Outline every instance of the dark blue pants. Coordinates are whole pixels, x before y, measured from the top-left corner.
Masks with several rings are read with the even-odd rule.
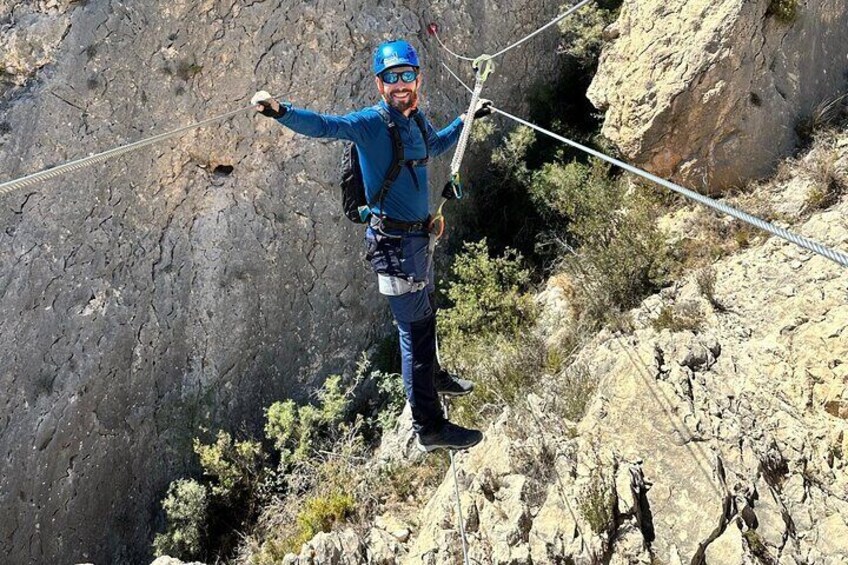
[[[376,274],[402,279],[413,287],[410,291],[387,296],[392,313],[398,327],[402,362],[402,375],[405,389],[412,412],[414,429],[421,434],[438,430],[445,421],[434,383],[434,377],[436,365],[436,327],[435,312],[430,296],[434,290],[432,262],[429,250],[429,234],[423,231],[406,233],[386,230],[387,237],[368,227],[366,233],[366,254]]]

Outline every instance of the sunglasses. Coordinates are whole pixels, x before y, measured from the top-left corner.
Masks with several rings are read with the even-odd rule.
[[[418,76],[418,70],[413,69],[405,71],[399,73],[394,71],[385,71],[380,75],[383,82],[387,84],[394,84],[401,80],[405,83],[411,83],[415,81]]]

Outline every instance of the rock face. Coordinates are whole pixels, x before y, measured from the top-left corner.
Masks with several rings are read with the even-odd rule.
[[[605,32],[612,42],[605,47],[598,72],[588,94],[594,104],[607,112],[602,132],[617,145],[628,159],[661,176],[670,177],[695,189],[716,191],[736,186],[769,173],[780,159],[790,153],[798,141],[795,127],[815,113],[818,106],[845,91],[848,66],[848,10],[842,0],[778,1],[774,0],[625,0],[619,20]],[[777,4],[798,6],[784,16],[773,13]]]
[[[848,270],[776,238],[715,263],[712,292],[695,275],[649,298],[631,312],[635,330],[625,335],[602,331],[579,352],[574,365],[598,384],[580,423],[569,421],[557,407],[572,403],[582,387],[561,387],[562,375],[539,389],[554,392],[543,398],[530,394],[525,402],[504,413],[487,431],[483,444],[455,457],[470,562],[499,564],[570,563],[740,565],[748,563],[841,564],[848,560]],[[419,513],[408,542],[401,542],[391,563],[445,565],[463,561],[453,478],[451,472]],[[841,250],[848,249],[848,198],[839,204],[800,221],[793,229]],[[653,326],[662,308],[683,308],[700,316],[700,329],[671,331]],[[542,318],[553,336],[567,317],[567,294],[550,285],[541,301],[550,315]],[[360,538],[357,555],[385,554],[382,537]],[[799,186],[796,177],[771,192],[776,201],[786,201]],[[402,452],[406,431],[403,424],[388,444],[392,452]],[[334,548],[351,534],[330,535]],[[842,157],[835,167],[848,172],[848,157]],[[291,563],[311,563],[308,551]],[[318,563],[347,563],[341,557]]]
[[[334,185],[340,146],[299,137],[248,110],[230,120],[4,198],[0,239],[0,507],[0,550],[7,564],[89,561],[136,564],[148,556],[159,503],[169,481],[191,469],[190,440],[201,426],[256,429],[263,408],[281,397],[303,397],[328,373],[342,370],[385,329],[387,311],[360,256],[359,230],[342,218]],[[263,88],[318,111],[341,113],[375,102],[369,56],[377,42],[400,34],[422,45],[428,22],[439,20],[457,50],[483,52],[493,38],[512,37],[556,13],[557,1],[501,2],[494,11],[446,2],[251,2],[196,0],[169,2],[77,2],[70,0],[0,1],[0,169],[5,180],[247,105],[253,91]],[[493,99],[521,100],[526,68],[554,69],[554,34],[509,54],[504,64],[515,76],[494,76],[487,84]],[[444,124],[462,109],[467,97],[439,67],[436,48],[425,46],[426,107],[436,125]],[[438,163],[432,178],[445,176],[447,164]]]
[[[529,406],[536,415],[525,422],[511,415],[489,430],[485,444],[460,460],[468,528],[477,560],[496,563],[587,562],[602,554],[616,563],[686,563],[731,564],[747,562],[842,563],[848,560],[848,420],[843,409],[848,401],[846,362],[848,355],[848,273],[844,268],[775,239],[715,265],[715,306],[704,297],[693,279],[649,299],[633,313],[637,330],[627,337],[602,333],[580,353],[577,362],[598,378],[598,393],[571,441],[559,431],[551,408]],[[410,556],[432,553],[431,563],[450,563],[456,548],[451,480],[449,476],[422,515],[428,516]],[[848,248],[847,200],[804,223],[799,231],[839,248]],[[605,481],[592,468],[604,469],[616,503],[609,515],[609,533],[593,534],[585,485]],[[672,332],[649,327],[663,305],[691,304],[704,314],[703,330]],[[488,498],[486,483],[497,486]],[[549,460],[547,475],[539,474]]]

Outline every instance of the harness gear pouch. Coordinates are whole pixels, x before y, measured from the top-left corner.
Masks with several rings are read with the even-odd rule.
[[[423,290],[429,284],[425,281],[411,281],[405,278],[383,274],[378,274],[378,286],[380,294],[388,296],[398,296]]]
[[[378,287],[381,294],[388,296],[397,296],[421,291],[428,288],[432,279],[431,271],[432,267],[432,238],[426,232],[417,232],[385,236],[372,227],[368,227],[365,238],[366,256],[378,278]]]

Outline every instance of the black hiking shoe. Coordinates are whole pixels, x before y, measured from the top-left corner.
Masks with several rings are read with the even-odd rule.
[[[424,452],[429,452],[438,449],[466,450],[476,445],[482,441],[484,435],[479,430],[467,429],[446,421],[441,430],[432,433],[424,434],[418,434],[417,439],[417,443],[418,449]]]
[[[473,382],[455,376],[442,369],[435,376],[435,386],[437,393],[451,397],[467,395],[474,390],[474,386]]]

